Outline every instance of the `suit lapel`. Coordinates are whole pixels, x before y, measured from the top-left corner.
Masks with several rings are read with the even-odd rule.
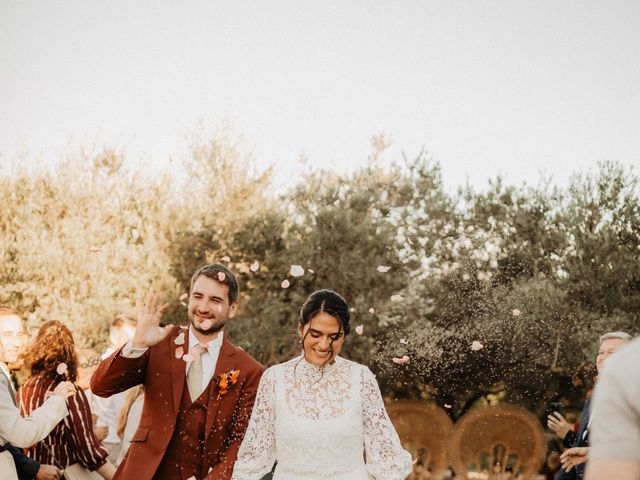
[[[170,351],[171,377],[171,381],[173,397],[173,404],[176,414],[179,410],[181,405],[182,396],[185,384],[186,370],[186,366],[184,360],[181,358],[176,358],[175,351],[182,346],[185,355],[189,350],[189,340],[188,329],[180,327],[182,328],[175,328],[173,333],[171,335]],[[184,333],[184,345],[176,345],[175,340],[180,333]]]
[[[225,337],[223,339],[214,374],[211,381],[210,396],[207,409],[205,439],[208,438],[218,413],[219,406],[222,400],[218,398],[217,378],[220,374],[228,372],[236,368],[235,357],[235,349]]]

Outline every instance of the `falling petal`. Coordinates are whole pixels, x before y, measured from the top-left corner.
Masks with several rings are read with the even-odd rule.
[[[515,316],[519,316],[521,315],[521,311],[518,309],[513,309],[512,311],[512,315]]]
[[[363,333],[363,325],[361,324],[356,327],[355,330],[358,335],[362,335]]]
[[[67,373],[68,368],[65,362],[61,363],[57,366],[56,371],[58,375],[63,375],[66,371]]]
[[[446,403],[442,406],[444,406],[444,408],[449,409],[453,407],[449,404]]]
[[[217,274],[218,280],[223,283],[226,277],[226,276],[224,272],[218,272]]]
[[[483,344],[481,342],[477,341],[473,341],[471,345],[471,350],[474,351],[478,351],[482,349],[483,348]]]
[[[230,262],[230,257],[225,255],[226,256],[221,257],[221,261],[228,262]]]
[[[299,265],[291,265],[290,271],[290,275],[294,277],[299,277],[303,275],[304,275],[305,271],[303,267]]]
[[[99,252],[101,251],[101,247],[93,246],[89,248],[89,251],[94,253]]]
[[[313,270],[309,268],[307,271],[312,274],[315,273],[314,270]]]
[[[178,345],[183,345],[185,342],[185,333],[181,331],[174,341],[175,344]]]
[[[131,232],[131,235],[134,240],[137,240],[139,238],[140,234],[138,230],[139,229],[134,228]]]
[[[406,345],[408,345],[408,341],[407,340],[403,338],[404,339],[400,339],[400,343]]]
[[[182,306],[187,307],[187,304],[184,302],[180,302]]]
[[[398,294],[395,294],[391,296],[391,301],[396,302],[400,302],[404,300],[403,296]]]
[[[373,315],[374,313],[375,315],[375,310],[372,306],[372,308],[369,308],[368,312]]]
[[[381,273],[385,273],[389,271],[392,268],[389,266],[385,266],[381,265],[377,267],[377,271]]]
[[[288,288],[290,285],[290,283],[288,279],[286,279],[281,283],[281,287],[284,289]]]
[[[205,330],[209,330],[212,327],[213,323],[210,319],[206,319],[201,322],[200,327]]]
[[[201,342],[199,343],[202,348],[207,349],[209,348],[209,342],[204,342],[206,343]]]
[[[407,363],[410,359],[411,358],[407,355],[405,355],[399,358],[397,357],[393,357],[392,360],[394,363],[399,364],[403,364]]]
[[[181,346],[180,346],[175,349],[175,355],[176,359],[180,359],[183,357],[184,353],[184,348]]]
[[[179,298],[180,301],[182,301],[186,299],[187,297],[188,299],[188,295],[186,292],[182,294]]]
[[[252,272],[254,272],[258,271],[260,267],[260,263],[258,261],[254,261],[249,267]]]
[[[186,362],[187,363],[192,362],[196,359],[195,358],[191,353],[187,353],[182,356],[182,360]]]

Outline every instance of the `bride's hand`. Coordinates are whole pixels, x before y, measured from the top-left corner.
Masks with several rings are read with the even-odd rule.
[[[53,391],[53,395],[61,397],[65,400],[70,397],[76,394],[76,387],[71,382],[67,381],[63,381],[57,385]]]

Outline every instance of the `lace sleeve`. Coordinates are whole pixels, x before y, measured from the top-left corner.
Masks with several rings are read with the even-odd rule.
[[[238,453],[231,480],[259,480],[266,474],[270,472],[276,459],[275,424],[275,387],[274,368],[269,368],[262,375],[248,427]]]
[[[387,414],[381,394],[375,377],[369,369],[365,367],[362,371],[361,380],[361,387],[363,403],[363,419],[365,443],[366,465],[368,473],[376,480],[404,480],[412,472],[412,459],[410,453],[403,449],[396,431]]]

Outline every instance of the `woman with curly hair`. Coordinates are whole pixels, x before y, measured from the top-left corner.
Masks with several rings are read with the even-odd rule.
[[[115,470],[112,464],[107,460],[108,453],[95,436],[89,403],[82,389],[76,388],[77,394],[68,400],[69,415],[43,440],[27,449],[27,455],[42,463],[55,465],[63,470],[73,464],[79,464],[88,470],[95,471],[105,479],[111,479]],[[59,383],[66,380],[76,382],[78,375],[78,360],[71,331],[62,323],[54,320],[43,323],[35,342],[27,351],[23,358],[32,375],[19,390],[19,403],[23,415],[27,415],[44,403],[48,392]]]

